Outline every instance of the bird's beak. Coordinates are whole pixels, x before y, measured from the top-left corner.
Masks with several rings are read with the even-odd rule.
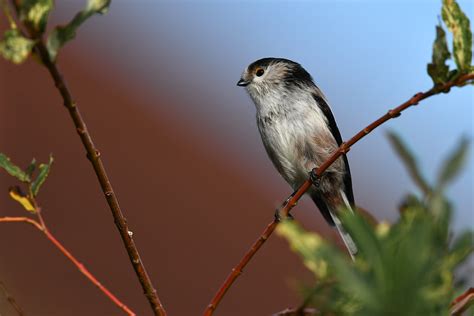
[[[250,81],[242,79],[241,79],[237,82],[237,86],[247,86],[250,82]]]

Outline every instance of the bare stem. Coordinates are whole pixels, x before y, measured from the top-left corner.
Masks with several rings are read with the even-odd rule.
[[[68,110],[75,126],[78,134],[87,152],[87,156],[92,165],[113,216],[115,224],[119,232],[136,274],[140,282],[145,295],[149,302],[155,315],[165,316],[166,313],[142,261],[129,229],[127,222],[121,210],[119,203],[100,157],[100,152],[95,146],[89,133],[85,123],[76,104],[73,99],[64,79],[59,70],[56,64],[51,61],[47,50],[42,39],[36,46],[38,54],[51,75],[64,101],[64,105]]]
[[[19,305],[14,298],[8,291],[6,287],[3,282],[0,282],[0,287],[4,293],[7,300],[19,316],[23,316],[25,315],[23,311]]]
[[[46,226],[44,226],[37,221],[26,217],[1,217],[0,222],[20,222],[27,223],[32,225],[45,234],[45,235],[61,252],[64,255],[76,266],[78,270],[96,286],[116,305],[126,313],[130,316],[135,316],[136,314],[132,311],[114,295],[103,285],[97,280],[91,272],[68,251],[49,231]],[[20,315],[24,315],[22,314],[19,312]]]
[[[367,135],[376,128],[391,119],[400,116],[401,112],[427,98],[440,93],[449,91],[449,89],[455,86],[462,86],[474,80],[474,73],[468,73],[460,76],[453,80],[441,85],[436,86],[425,92],[421,92],[416,94],[408,100],[397,107],[392,109],[360,131],[348,141],[344,143],[321,165],[313,170],[317,176],[321,176],[329,166],[335,162],[338,158],[349,151],[352,146]],[[243,271],[245,267],[259,249],[271,235],[279,223],[275,218],[266,228],[243,257],[238,264],[234,267],[205,310],[203,315],[208,316],[212,315],[220,302],[233,283]],[[311,180],[308,178],[286,201],[281,207],[279,211],[283,218],[286,217],[299,200],[312,185]]]
[[[166,316],[166,312],[161,302],[146,270],[133,239],[126,220],[123,214],[118,201],[100,156],[100,151],[96,148],[89,132],[77,105],[74,101],[71,93],[57,65],[50,57],[43,39],[32,30],[28,28],[28,25],[24,25],[28,32],[31,38],[36,40],[35,51],[38,56],[44,65],[48,70],[55,84],[63,99],[63,104],[68,110],[77,132],[87,153],[87,157],[91,163],[95,172],[112,214],[116,226],[118,230],[131,262],[146,297],[153,311],[154,315]],[[17,0],[11,0],[14,7],[18,12],[18,5]]]

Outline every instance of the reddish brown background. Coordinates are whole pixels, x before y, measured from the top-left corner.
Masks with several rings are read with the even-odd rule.
[[[226,82],[226,93],[218,94],[210,83],[206,90],[191,89],[206,76],[207,72],[185,72],[187,79],[180,77],[184,62],[166,65],[166,55],[181,54],[163,39],[163,56],[150,56],[141,49],[142,42],[162,36],[155,30],[143,30],[143,38],[125,32],[130,21],[123,1],[105,17],[92,19],[81,31],[79,38],[62,52],[59,63],[99,149],[147,269],[169,314],[174,315],[199,315],[229,272],[272,218],[275,207],[291,192],[267,159],[256,128],[250,101],[234,85],[242,68],[249,58],[239,59],[239,69],[232,69],[232,82]],[[0,59],[0,150],[25,167],[33,157],[45,162],[51,151],[56,159],[51,174],[41,191],[39,200],[44,210],[44,216],[54,235],[114,293],[140,315],[150,315],[150,310],[129,262],[94,174],[66,110],[46,70],[31,60],[17,67]],[[48,316],[63,315],[121,315],[120,311],[92,285],[34,228],[21,224],[1,224],[0,229],[0,281],[4,282],[28,315]],[[225,297],[216,315],[267,315],[301,302],[294,288],[297,279],[311,281],[311,276],[281,238],[272,236]],[[353,149],[350,154],[357,202],[364,207],[395,217],[396,204],[404,190],[411,190],[408,178],[384,141],[374,142],[379,132]],[[355,104],[348,103],[334,108],[342,133],[346,137],[394,104],[413,93],[414,85],[396,80],[412,77],[413,69],[403,75],[392,75],[394,82],[381,83],[389,88],[397,85],[397,97],[387,98],[385,90],[375,95],[371,89],[360,89],[349,97],[368,100],[384,108],[369,108],[359,111]],[[298,206],[294,216],[308,227],[334,239],[335,235],[324,223],[312,204],[305,199]],[[0,216],[22,216],[26,213],[8,197],[7,190],[13,179],[0,171]],[[239,118],[223,115],[210,116],[211,124],[200,117],[179,116],[180,111],[209,111],[206,102],[222,105],[220,114],[232,113],[222,103],[246,109]],[[325,87],[341,85],[338,89],[350,89],[351,82],[344,83],[345,74],[326,75]],[[218,138],[237,125],[247,134],[224,143]],[[405,129],[409,136],[423,118],[422,110],[416,108],[404,120],[413,119],[414,129]],[[0,314],[15,315],[11,308],[0,293]],[[380,73],[370,72],[374,81],[392,80],[385,69],[380,69]],[[147,66],[135,59],[126,59],[130,50],[140,51]],[[427,128],[425,133],[418,133],[419,143],[428,143],[431,131]],[[121,47],[117,40],[128,36],[133,45]],[[141,72],[142,78],[128,76],[127,69]],[[424,162],[440,156],[427,152]],[[388,187],[398,187],[397,195],[390,192]],[[390,156],[392,160],[387,168],[383,163]],[[210,70],[220,69],[212,61]],[[438,112],[448,108],[440,103]],[[246,50],[233,47],[234,53]],[[454,115],[449,108],[444,116]],[[428,77],[422,86],[431,84]]]
[[[60,64],[102,156],[148,271],[170,315],[195,315],[201,312],[232,267],[272,218],[277,194],[271,187],[260,188],[253,185],[253,175],[243,166],[240,170],[215,153],[219,148],[201,136],[188,132],[185,124],[173,122],[148,110],[157,102],[173,106],[173,100],[145,100],[133,89],[118,89],[114,81],[113,71],[69,51],[61,57]],[[26,166],[32,157],[44,162],[51,151],[56,159],[51,175],[41,191],[39,200],[44,210],[44,216],[52,233],[110,289],[141,316],[150,312],[113,223],[112,218],[78,137],[47,72],[35,62],[29,61],[20,67],[1,60],[0,65],[1,80],[0,109],[0,148],[21,166]],[[0,276],[28,315],[113,315],[121,313],[92,285],[36,229],[24,224],[1,224],[0,247],[2,254]],[[231,290],[219,309],[219,315],[268,314],[299,302],[290,280],[310,278],[298,259],[278,237],[273,236]],[[0,180],[0,216],[22,216],[26,213],[7,197],[7,189],[14,181],[2,171]],[[1,299],[0,310],[10,316],[12,309]],[[281,201],[290,192],[283,190],[280,194]],[[317,229],[328,231],[324,224]],[[320,217],[313,211],[314,221]],[[97,76],[96,71],[108,76]],[[302,202],[303,207],[312,205]]]

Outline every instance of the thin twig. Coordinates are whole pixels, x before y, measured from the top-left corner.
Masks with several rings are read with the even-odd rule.
[[[112,186],[101,159],[99,150],[96,148],[88,131],[85,123],[76,104],[73,99],[64,79],[59,70],[56,64],[51,61],[47,50],[43,41],[41,39],[36,46],[37,52],[46,67],[50,73],[64,101],[64,105],[68,110],[76,128],[76,130],[87,152],[87,156],[91,163],[98,178],[101,187],[113,216],[115,224],[119,232],[130,259],[143,290],[152,308],[155,315],[165,316],[166,313],[142,261],[125,218],[121,210],[119,203]]]
[[[23,311],[19,305],[16,301],[14,297],[9,293],[6,287],[3,282],[0,282],[0,287],[2,290],[7,300],[19,316],[23,316],[25,315]]]
[[[435,87],[425,92],[421,92],[416,94],[407,101],[395,108],[390,110],[385,114],[360,131],[348,141],[344,143],[321,165],[312,171],[319,177],[323,174],[328,167],[336,161],[339,157],[348,152],[353,145],[366,136],[373,130],[387,121],[393,118],[400,116],[402,111],[410,107],[427,98],[440,93],[449,91],[449,89],[455,86],[462,86],[474,80],[474,73],[471,73],[462,75],[455,79],[444,84]],[[211,316],[220,302],[233,283],[243,271],[243,269],[248,263],[273,232],[280,222],[276,219],[269,224],[240,261],[232,270],[209,304],[204,311],[204,316]],[[282,218],[286,217],[299,200],[312,185],[312,181],[308,178],[286,201],[279,209]]]
[[[34,29],[28,25],[24,25],[30,38],[36,41],[35,48],[36,53],[44,65],[48,70],[54,81],[56,87],[62,96],[64,105],[67,109],[73,122],[79,136],[87,153],[87,157],[92,165],[113,216],[115,224],[119,232],[133,267],[141,285],[145,295],[153,311],[154,315],[166,316],[166,312],[161,302],[141,259],[126,220],[124,216],[102,161],[100,152],[95,146],[87,127],[67,85],[56,63],[51,59],[41,34],[36,34]],[[18,14],[20,6],[19,0],[12,0],[12,4]]]
[[[318,289],[316,286],[316,288],[312,290],[310,294],[305,298],[303,302],[300,306],[295,308],[289,307],[282,311],[273,314],[273,316],[311,316],[320,314],[318,310],[317,309],[312,307],[308,307],[315,293],[316,293]]]
[[[132,311],[114,295],[92,275],[92,273],[80,262],[53,236],[46,226],[42,225],[38,221],[25,217],[1,217],[0,222],[20,222],[27,223],[32,225],[45,234],[45,235],[61,252],[64,255],[76,266],[78,270],[96,286],[116,305],[126,313],[130,316],[135,316],[136,314]],[[40,215],[39,218],[42,219]]]
[[[459,316],[471,306],[474,304],[474,288],[469,288],[469,289],[452,301],[450,309],[450,315],[455,316]]]
[[[302,308],[304,309],[296,308],[288,308],[284,310],[276,313],[271,316],[313,316],[321,314],[314,308]]]
[[[119,203],[100,157],[100,152],[95,146],[84,122],[77,106],[73,100],[65,81],[59,71],[57,66],[50,59],[43,41],[40,41],[37,45],[37,51],[43,62],[52,76],[56,86],[63,98],[64,104],[68,110],[78,133],[87,152],[87,156],[91,163],[97,176],[103,192],[113,216],[115,224],[119,232],[130,259],[143,290],[152,308],[155,315],[165,316],[166,313],[142,261],[125,218],[120,208]]]
[[[296,315],[304,315],[304,312],[308,306],[311,302],[313,298],[319,290],[319,287],[314,287],[303,301],[300,306],[295,309]]]

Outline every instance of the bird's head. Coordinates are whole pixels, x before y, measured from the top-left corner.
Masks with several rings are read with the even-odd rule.
[[[278,88],[281,89],[294,87],[296,85],[300,86],[305,85],[312,84],[312,79],[309,73],[297,63],[287,59],[279,58],[263,58],[251,63],[244,71],[240,79],[237,83],[238,86],[245,86],[251,95],[256,94],[261,95]]]

